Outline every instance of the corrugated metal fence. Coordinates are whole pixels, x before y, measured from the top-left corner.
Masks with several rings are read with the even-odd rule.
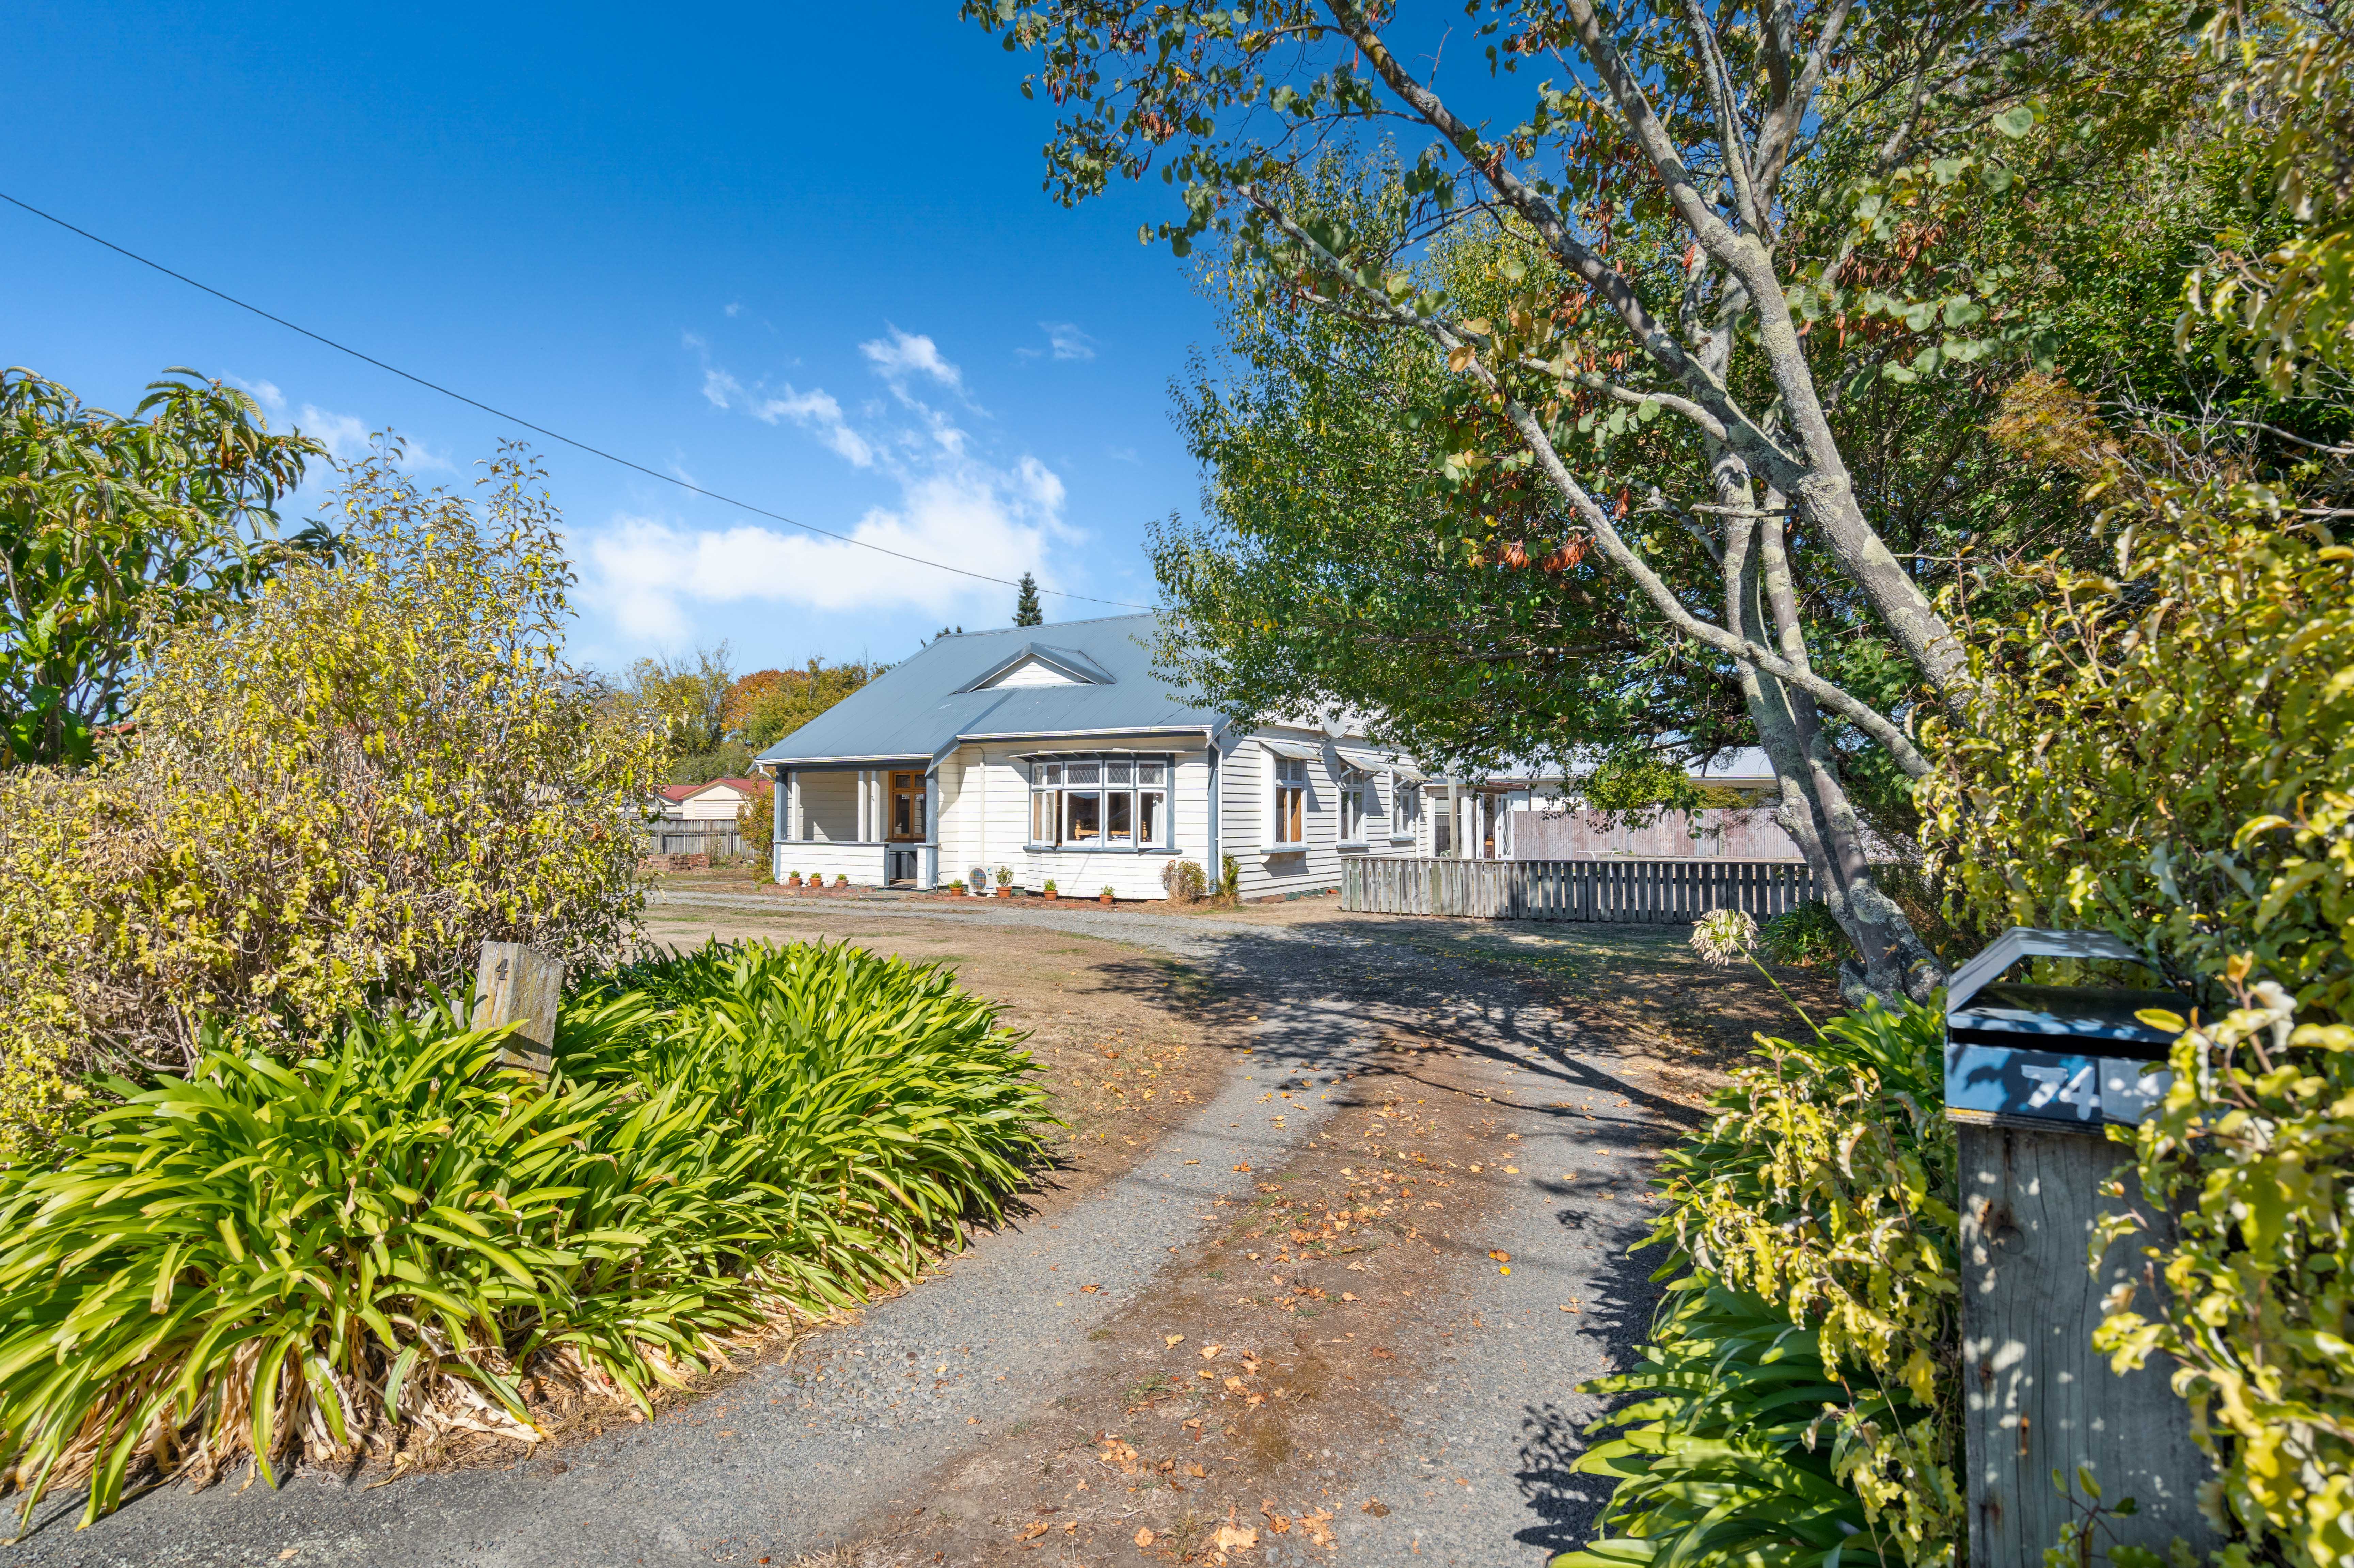
[[[1342,909],[1361,912],[1515,919],[1688,924],[1708,910],[1728,906],[1744,910],[1762,922],[1815,896],[1810,871],[1803,863],[1704,858],[1552,861],[1490,861],[1359,857],[1343,862]]]

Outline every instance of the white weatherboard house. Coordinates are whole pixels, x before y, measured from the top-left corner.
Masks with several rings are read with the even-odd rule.
[[[1173,860],[1194,861],[1214,883],[1225,854],[1237,861],[1241,895],[1255,899],[1336,889],[1344,855],[1415,855],[1427,834],[1420,772],[1340,726],[1277,725],[1238,733],[1222,715],[1172,698],[1151,660],[1156,618],[1149,614],[942,637],[767,750],[757,765],[777,779],[773,875],[846,876],[853,885],[928,888],[1010,869],[1013,885],[1036,892],[1051,878],[1064,896],[1094,897],[1107,885],[1127,899],[1164,897],[1163,869]]]

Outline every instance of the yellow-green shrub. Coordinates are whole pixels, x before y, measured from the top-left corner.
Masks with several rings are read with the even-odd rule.
[[[2280,980],[2307,1011],[2345,1017],[2354,998],[2354,553],[2261,485],[2198,487],[2147,486],[2146,499],[2121,514],[2114,575],[2090,575],[2052,562],[2035,569],[2044,592],[2011,623],[1980,627],[1976,654],[1981,684],[1967,727],[1925,724],[1943,767],[1917,794],[1941,853],[1943,873],[1972,916],[1991,929],[2012,923],[2105,927],[2190,978],[2219,975],[2233,954],[2253,953],[2257,978]]]
[[[2126,1365],[2166,1356],[2219,1471],[2207,1500],[2251,1540],[2301,1568],[2346,1568],[2354,1552],[2354,1263],[2345,1184],[2354,1159],[2354,555],[2286,493],[2251,483],[2179,484],[2133,475],[2110,440],[2100,482],[2119,504],[2114,575],[2039,567],[2045,596],[2011,623],[1980,627],[1980,690],[1967,729],[1930,736],[1943,766],[1919,795],[1967,913],[1980,923],[2102,927],[2137,945],[2199,991],[2211,1022],[2177,1041],[2170,1097],[2134,1139],[2142,1190],[2181,1215],[2177,1242],[2147,1249],[2158,1294],[2116,1298],[2096,1341]]]
[[[421,489],[381,453],[348,471],[339,499],[339,558],[292,564],[248,605],[154,641],[134,700],[134,728],[84,773],[25,768],[0,777],[0,1156],[54,1126],[75,1074],[101,1064],[133,1075],[192,1065],[199,1018],[221,1016],[244,1034],[299,1054],[355,1005],[461,979],[483,939],[526,939],[578,964],[609,962],[632,930],[641,903],[633,811],[654,780],[659,747],[562,659],[569,576],[556,514],[530,465],[510,451],[489,467],[479,500]]]
[[[2184,1032],[2171,1052],[2174,1081],[2163,1107],[2133,1131],[2137,1169],[2148,1201],[2177,1214],[2175,1245],[2143,1248],[2163,1293],[2120,1286],[2094,1340],[2121,1371],[2143,1365],[2153,1353],[2172,1359],[2174,1388],[2191,1401],[2194,1436],[2220,1463],[2201,1502],[2298,1568],[2342,1568],[2354,1561],[2354,1233],[2349,1234],[2346,1184],[2354,1170],[2354,1030],[2342,1023],[2296,1025],[2295,1003],[2275,982],[2245,989],[2221,1020]],[[2130,1213],[2110,1224],[2112,1241],[2140,1229]]]
[[[1914,1565],[1951,1563],[1964,1519],[1958,1481],[1958,1278],[1955,1138],[1943,1115],[1942,1018],[1916,1005],[1893,1014],[1875,1004],[1832,1020],[1808,1044],[1766,1039],[1711,1102],[1714,1116],[1706,1132],[1688,1139],[1666,1160],[1668,1207],[1651,1239],[1671,1244],[1702,1281],[1760,1299],[1787,1324],[1808,1330],[1806,1350],[1833,1387],[1805,1412],[1831,1450],[1830,1474],[1859,1499],[1878,1553]],[[1667,1529],[1673,1509],[1650,1520],[1653,1530]],[[1694,1504],[1691,1524],[1714,1504]],[[1737,1399],[1721,1415],[1740,1418]]]

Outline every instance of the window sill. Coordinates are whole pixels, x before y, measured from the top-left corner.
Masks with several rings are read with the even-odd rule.
[[[1076,854],[1174,854],[1181,852],[1168,846],[1117,844],[1104,845],[1027,843],[1023,853],[1034,854],[1072,853]]]
[[[1306,853],[1310,846],[1302,841],[1299,842],[1262,845],[1260,851],[1263,856],[1276,856]]]

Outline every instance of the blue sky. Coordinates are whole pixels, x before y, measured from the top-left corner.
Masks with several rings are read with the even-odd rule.
[[[534,421],[790,516],[990,573],[1120,600],[1153,598],[1141,535],[1150,519],[1197,508],[1197,479],[1171,423],[1168,385],[1212,324],[1181,263],[1135,236],[1171,199],[1160,182],[1066,212],[1039,189],[1048,111],[1019,96],[1020,60],[954,18],[954,0],[866,6],[308,8],[81,4],[16,4],[0,16],[0,74],[11,108],[11,154],[0,189],[283,316]],[[575,653],[603,667],[729,640],[738,667],[907,654],[941,624],[1004,625],[1013,592],[829,544],[539,440],[581,576]],[[13,280],[0,297],[1,355],[122,411],[170,364],[249,384],[272,410],[346,450],[387,425],[410,440],[420,473],[453,484],[507,432],[497,421],[302,339],[4,207],[0,215]],[[1049,620],[1119,612],[1049,598]]]

